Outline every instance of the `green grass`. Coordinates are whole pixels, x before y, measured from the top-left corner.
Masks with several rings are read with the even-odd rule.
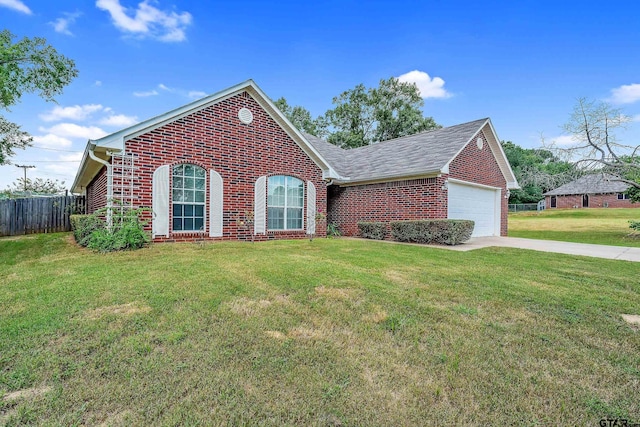
[[[509,236],[550,240],[620,246],[640,247],[640,235],[630,236],[632,231],[629,227],[629,220],[640,220],[640,208],[610,209],[603,209],[591,208],[589,209],[567,209],[561,210],[551,209],[540,212],[525,212],[509,214]]]
[[[76,247],[66,233],[0,240],[0,424],[15,425],[373,425],[596,425],[601,418],[616,417],[640,423],[640,333],[622,320],[620,314],[640,314],[639,263],[497,248],[467,252],[357,240],[276,241],[263,243],[159,244],[140,251],[99,255]],[[25,389],[48,390],[39,395],[6,401],[7,393]]]

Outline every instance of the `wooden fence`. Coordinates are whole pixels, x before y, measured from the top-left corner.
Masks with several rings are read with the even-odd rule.
[[[71,231],[71,227],[69,218],[71,214],[80,213],[85,213],[85,196],[57,196],[55,197],[38,197],[0,200],[0,236],[8,236],[38,233],[45,233]]]

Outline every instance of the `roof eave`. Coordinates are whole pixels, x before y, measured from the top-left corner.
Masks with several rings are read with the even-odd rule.
[[[405,174],[399,174],[381,175],[374,178],[359,178],[343,177],[338,179],[334,179],[334,183],[342,186],[365,185],[378,183],[399,181],[415,179],[430,178],[438,177],[443,174],[441,170],[433,170],[435,171],[416,172]]]

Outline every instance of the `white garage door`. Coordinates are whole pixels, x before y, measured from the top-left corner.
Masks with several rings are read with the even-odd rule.
[[[492,189],[456,183],[449,181],[448,186],[448,218],[453,219],[466,219],[476,221],[472,237],[500,235],[500,191]]]

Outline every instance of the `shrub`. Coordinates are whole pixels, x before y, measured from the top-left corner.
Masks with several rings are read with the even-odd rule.
[[[466,220],[435,219],[433,220],[393,221],[390,224],[393,238],[398,241],[404,242],[425,243],[434,243],[450,245],[457,245],[470,239],[474,226],[474,221]]]
[[[78,244],[82,246],[87,247],[92,234],[94,231],[102,229],[106,227],[105,223],[99,216],[92,214],[75,214],[70,216],[71,227],[75,239]]]
[[[629,225],[630,223],[629,228],[630,228],[636,232],[640,232],[640,221],[629,220]]]
[[[105,226],[92,232],[87,246],[92,249],[102,252],[109,252],[113,251],[138,249],[146,245],[151,240],[148,233],[143,229],[148,222],[142,219],[141,214],[149,209],[143,208],[121,210],[117,208],[113,210],[111,227]],[[106,214],[107,209],[105,208],[93,214],[97,216],[102,214]]]
[[[380,240],[384,240],[387,232],[387,224],[383,222],[358,222],[357,225],[358,225],[359,235],[364,238]]]

